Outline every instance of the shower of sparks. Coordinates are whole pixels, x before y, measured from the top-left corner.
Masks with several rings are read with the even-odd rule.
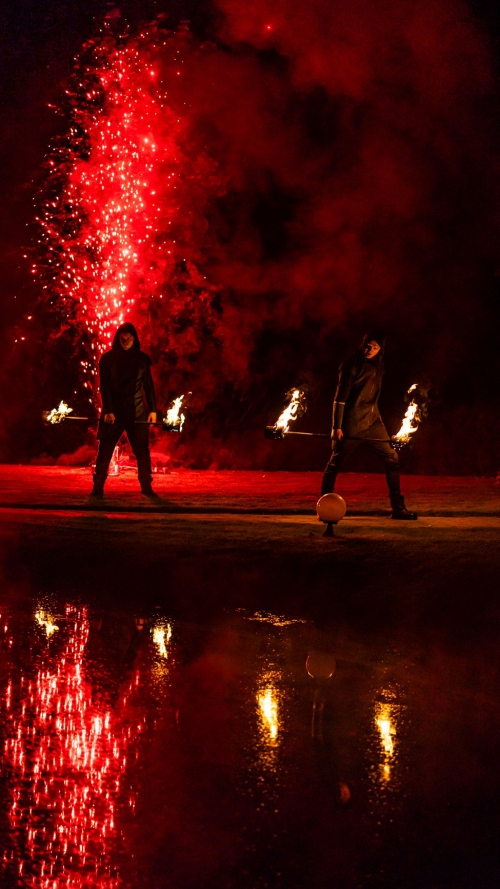
[[[142,301],[162,298],[162,288],[174,265],[175,238],[167,236],[178,215],[176,190],[179,174],[178,139],[183,123],[170,108],[155,67],[168,42],[153,31],[135,37],[120,41],[107,36],[83,53],[80,69],[68,94],[71,108],[71,124],[68,141],[59,143],[49,155],[45,197],[38,221],[41,228],[40,258],[32,268],[52,301],[70,321],[83,330],[90,347],[88,359],[81,362],[85,385],[92,389],[98,358],[110,346],[117,326],[131,317]]]
[[[290,422],[295,420],[306,412],[307,408],[305,392],[300,387],[289,391],[286,396],[287,403],[275,424],[273,428],[277,431],[284,433],[288,432]]]
[[[10,681],[2,706],[5,739],[3,753],[6,787],[10,796],[9,819],[13,846],[5,850],[0,863],[5,873],[19,880],[15,884],[43,889],[78,889],[91,885],[104,889],[117,889],[122,883],[111,862],[111,855],[120,833],[117,824],[117,812],[131,745],[144,727],[140,719],[123,711],[137,680],[131,681],[122,696],[120,712],[100,707],[85,676],[85,653],[89,632],[89,622],[86,612],[66,607],[63,647],[55,655],[47,653],[34,676],[21,676],[18,688]],[[34,618],[45,625],[49,618],[38,611]]]

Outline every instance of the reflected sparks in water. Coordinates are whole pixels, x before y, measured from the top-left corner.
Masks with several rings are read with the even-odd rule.
[[[47,647],[33,676],[19,675],[16,689],[10,679],[4,703],[4,768],[10,800],[9,816],[12,845],[3,855],[4,868],[12,880],[17,875],[18,885],[48,889],[78,889],[89,886],[110,889],[120,886],[120,880],[112,863],[112,854],[118,844],[117,809],[127,764],[129,747],[144,726],[136,717],[127,720],[125,710],[135,682],[124,689],[116,709],[105,709],[93,700],[92,688],[84,674],[84,658],[89,635],[89,622],[86,611],[67,607],[57,653]],[[35,620],[47,630],[50,623],[47,614],[37,612]]]

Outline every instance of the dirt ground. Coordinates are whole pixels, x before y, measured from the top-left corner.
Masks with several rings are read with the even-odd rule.
[[[108,478],[105,499],[101,505],[87,499],[93,480],[89,469],[56,467],[0,465],[0,507],[19,507],[105,510],[114,512],[124,510],[165,512],[295,514],[314,514],[321,484],[321,473],[200,471],[181,470],[155,475],[153,484],[162,500],[153,504],[141,495],[135,473],[129,470]],[[409,506],[421,515],[457,516],[492,515],[500,516],[500,484],[493,478],[426,476],[404,475],[402,479],[402,488]],[[348,515],[387,515],[389,510],[385,479],[382,474],[340,473],[337,490],[346,500]]]

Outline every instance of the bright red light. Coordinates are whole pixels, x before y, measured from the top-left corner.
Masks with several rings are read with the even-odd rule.
[[[95,365],[103,351],[109,348],[117,325],[131,318],[141,300],[158,297],[165,281],[171,273],[175,259],[172,250],[176,238],[157,237],[173,225],[179,213],[176,179],[179,172],[178,136],[184,122],[170,110],[165,93],[157,82],[157,70],[151,66],[151,54],[164,52],[163,44],[144,43],[143,36],[120,43],[101,42],[71,95],[72,117],[68,144],[63,151],[59,145],[48,164],[47,198],[39,222],[42,228],[42,244],[47,258],[34,266],[33,271],[49,281],[50,298],[55,299],[69,319],[75,319],[87,333],[94,349],[87,373],[95,375]]]
[[[124,710],[135,682],[120,695],[120,706],[112,710],[101,707],[93,698],[92,687],[84,677],[84,656],[89,633],[89,623],[85,609],[80,612],[68,606],[64,628],[59,631],[65,636],[63,646],[56,656],[43,659],[33,678],[21,676],[18,687],[14,689],[10,680],[4,702],[4,723],[5,727],[4,766],[8,775],[7,786],[11,796],[9,819],[14,848],[3,854],[3,869],[23,875],[23,885],[44,889],[80,889],[91,885],[99,889],[117,889],[121,882],[112,865],[112,855],[117,843],[117,805],[121,795],[130,746],[143,727],[137,718],[126,720]]]

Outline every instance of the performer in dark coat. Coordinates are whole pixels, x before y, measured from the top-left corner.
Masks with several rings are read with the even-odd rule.
[[[99,362],[100,390],[102,401],[102,412],[98,429],[99,448],[96,463],[92,496],[102,497],[109,466],[113,452],[124,430],[137,460],[139,481],[143,494],[155,496],[152,487],[151,462],[149,448],[149,430],[146,422],[156,422],[156,398],[151,372],[151,359],[140,348],[140,342],[134,325],[125,322],[118,329],[113,340],[112,349],[104,354]],[[145,412],[144,397],[147,403],[149,414]],[[135,420],[144,421],[139,425]]]
[[[417,518],[416,513],[407,511],[400,487],[400,470],[398,454],[388,443],[389,436],[381,419],[378,404],[384,371],[383,354],[385,335],[381,330],[373,330],[363,338],[360,349],[340,366],[338,383],[333,406],[332,431],[332,454],[324,472],[321,494],[333,492],[338,472],[344,462],[360,444],[371,449],[384,461],[393,519],[411,520]]]

